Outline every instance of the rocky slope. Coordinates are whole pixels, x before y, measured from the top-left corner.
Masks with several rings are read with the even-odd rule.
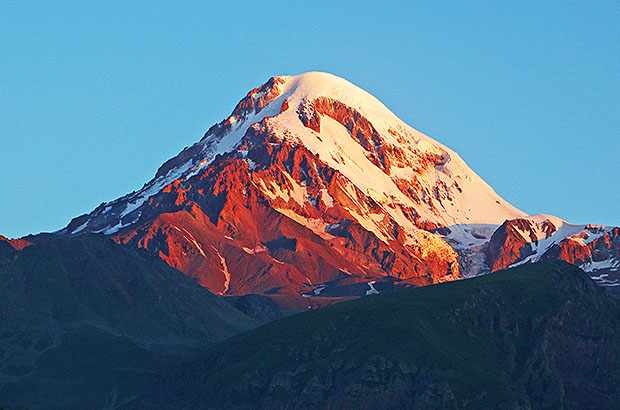
[[[203,359],[176,367],[160,376],[157,382],[130,405],[145,408],[175,407],[185,409],[211,408],[234,409],[258,408],[299,409],[347,408],[488,409],[615,409],[620,401],[620,354],[617,348],[620,342],[620,307],[578,268],[563,262],[530,264],[477,278],[360,299],[289,317],[235,337],[216,347]]]
[[[187,360],[217,342],[265,322],[265,318],[253,319],[222,298],[212,294],[189,278],[143,250],[119,245],[103,235],[83,235],[75,238],[53,239],[0,258],[0,403],[8,408],[112,408],[138,393],[141,387],[156,371],[180,360]],[[255,300],[253,310],[258,310],[262,303]],[[273,319],[278,313],[272,309],[267,311]]]
[[[613,292],[620,284],[620,229],[616,227],[593,225],[578,225],[570,224],[558,218],[547,215],[535,215],[529,217],[505,221],[493,234],[489,242],[485,247],[486,259],[491,270],[495,270],[541,260],[563,260],[578,266],[589,272],[593,279]]]

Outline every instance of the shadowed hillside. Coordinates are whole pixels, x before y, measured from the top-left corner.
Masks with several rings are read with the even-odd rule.
[[[175,368],[164,375],[134,405],[158,408],[284,408],[288,409],[395,408],[435,409],[477,409],[484,408],[523,409],[538,408],[595,409],[616,408],[620,400],[620,311],[616,302],[604,294],[583,271],[563,261],[522,266],[482,277],[364,298],[285,318],[233,338],[217,346],[204,358]]]
[[[244,314],[223,298],[214,295],[148,252],[119,245],[103,235],[83,235],[73,238],[49,240],[3,257],[0,268],[0,401],[9,408],[100,408],[120,403],[139,392],[143,382],[157,371],[180,360],[186,360],[211,345],[237,333],[257,326],[258,322]]]

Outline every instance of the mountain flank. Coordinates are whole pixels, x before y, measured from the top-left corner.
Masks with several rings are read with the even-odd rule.
[[[0,259],[0,402],[9,408],[100,408],[118,405],[140,391],[140,386],[156,372],[172,364],[195,356],[215,343],[265,322],[264,318],[256,319],[238,309],[223,298],[212,294],[193,280],[146,251],[117,244],[105,235],[87,235],[47,240]],[[254,310],[259,309],[262,302],[254,300]],[[272,316],[278,314],[270,310]]]
[[[277,409],[413,408],[420,409],[615,409],[620,401],[620,307],[581,270],[565,262],[542,262],[510,269],[481,277],[363,298],[284,318],[230,339],[216,346],[200,360],[178,366],[166,373],[133,404],[154,408],[173,406],[185,409],[211,408],[242,409],[256,408]]]

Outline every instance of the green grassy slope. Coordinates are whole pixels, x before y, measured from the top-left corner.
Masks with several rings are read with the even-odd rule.
[[[364,298],[285,318],[232,338],[218,345],[205,358],[175,368],[159,378],[158,382],[132,405],[171,408],[402,408],[430,409],[491,408],[618,408],[620,401],[620,362],[618,351],[620,344],[620,311],[616,302],[610,299],[579,269],[561,262],[528,265],[482,277]]]
[[[193,357],[215,343],[240,332],[257,326],[258,322],[247,316],[220,297],[211,294],[192,280],[145,251],[119,245],[103,235],[84,235],[79,237],[51,240],[29,247],[9,258],[4,258],[0,266],[0,402],[8,408],[101,408],[122,403],[139,392],[143,384],[158,371],[173,363]]]

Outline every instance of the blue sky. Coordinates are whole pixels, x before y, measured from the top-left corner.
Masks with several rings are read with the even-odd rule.
[[[0,18],[0,234],[11,237],[60,229],[72,218],[144,185],[164,161],[199,139],[210,126],[227,116],[245,93],[274,75],[324,71],[341,76],[375,95],[407,123],[453,149],[504,198],[527,213],[551,213],[574,223],[620,224],[620,2],[604,2],[359,2],[317,3],[299,2],[154,2],[39,2],[2,2]]]

